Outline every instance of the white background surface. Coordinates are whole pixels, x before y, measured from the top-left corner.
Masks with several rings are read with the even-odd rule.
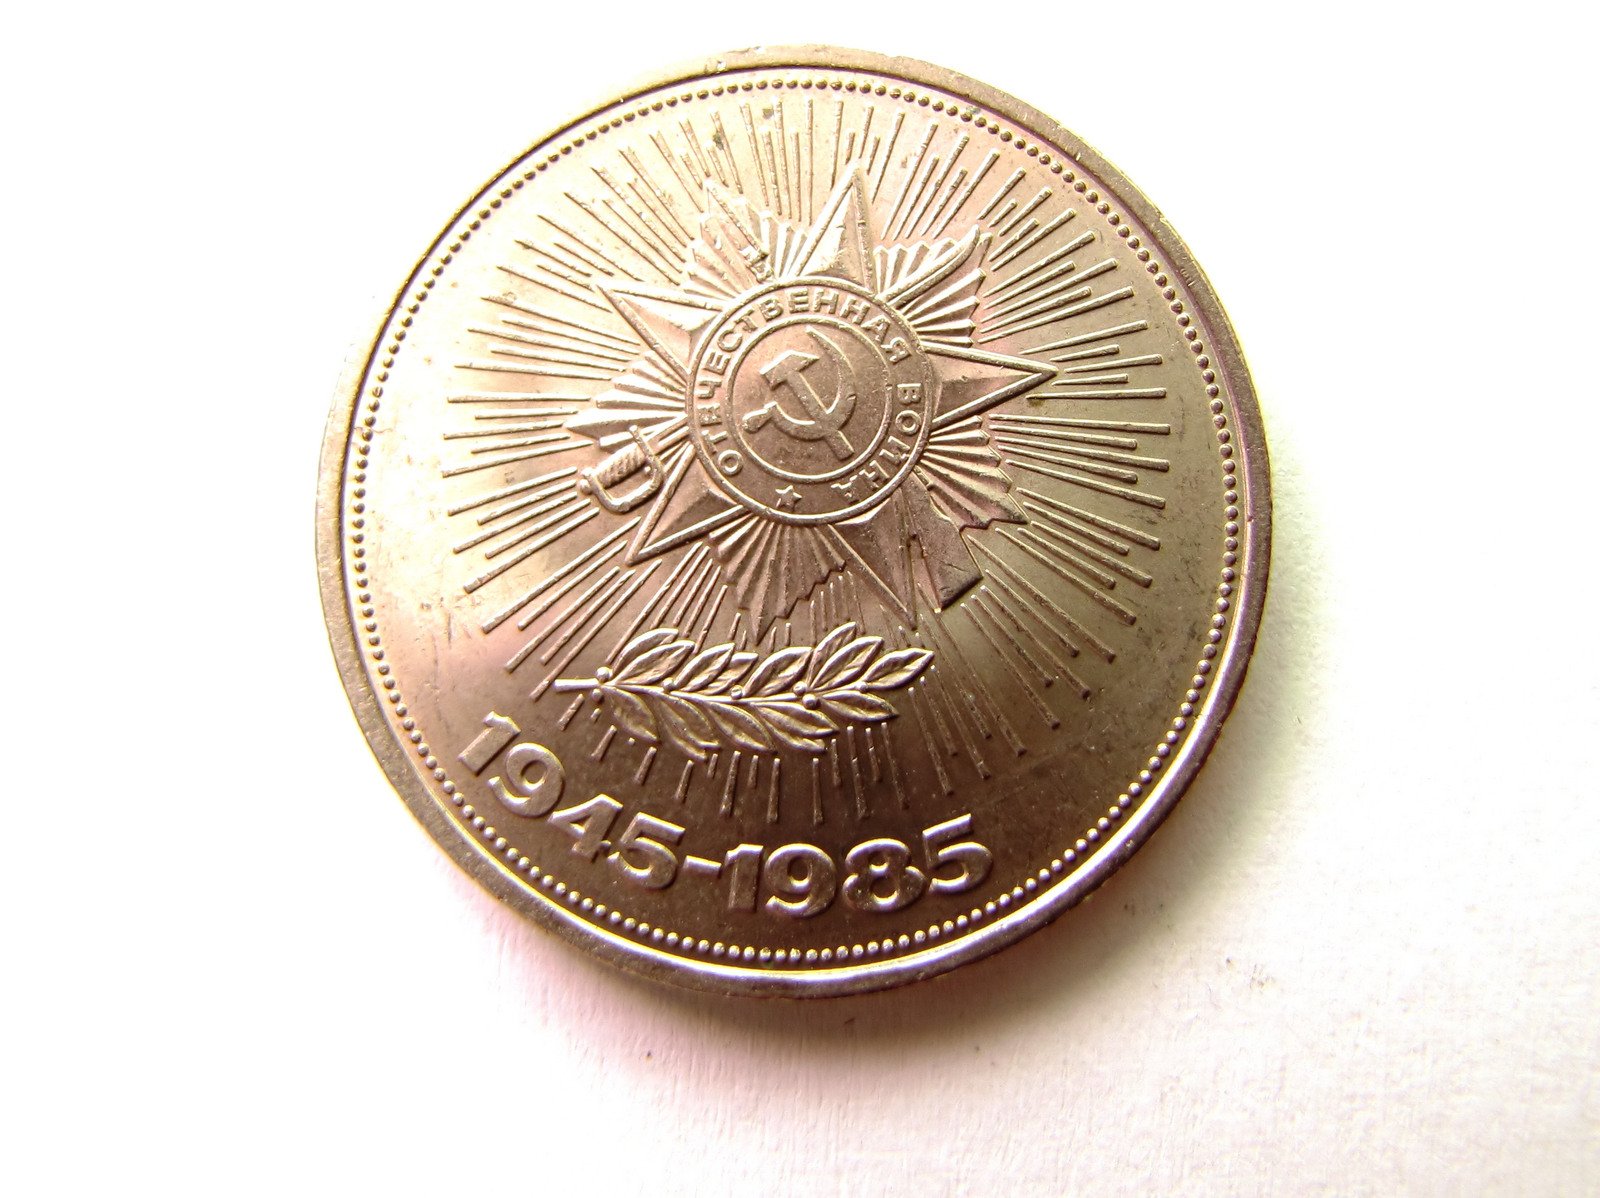
[[[1582,1193],[1600,1190],[1600,1040],[1595,513],[1595,21],[1586,5],[1264,7],[812,3],[800,5],[575,5],[93,7],[12,13],[5,41],[4,323],[8,824],[0,844],[0,1187],[11,1193],[1021,1194]],[[1164,209],[1211,275],[1249,353],[1271,436],[1277,527],[1267,620],[1242,700],[1212,761],[1167,826],[1093,901],[1001,956],[906,992],[813,1004],[724,1002],[667,991],[604,969],[500,909],[441,856],[389,792],[350,715],[324,639],[312,563],[312,502],[322,425],[347,348],[371,334],[386,297],[457,205],[544,130],[658,65],[755,42],[831,41],[932,59],[1015,92],[1097,145]]]

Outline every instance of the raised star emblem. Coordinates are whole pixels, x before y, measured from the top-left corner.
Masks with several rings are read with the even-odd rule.
[[[837,570],[850,566],[876,587],[888,607],[914,625],[918,597],[937,610],[948,606],[982,577],[961,532],[997,521],[1026,522],[980,420],[985,411],[1055,376],[1050,364],[984,352],[972,345],[973,320],[989,237],[974,229],[959,239],[885,247],[873,236],[863,174],[844,178],[809,228],[796,227],[709,182],[697,236],[687,249],[681,285],[668,289],[631,281],[607,283],[598,291],[636,333],[645,352],[566,425],[629,465],[648,464],[658,485],[634,491],[645,511],[629,545],[630,561],[644,560],[705,538],[759,635]]]

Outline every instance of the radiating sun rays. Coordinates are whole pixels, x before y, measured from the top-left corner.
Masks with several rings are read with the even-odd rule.
[[[991,778],[1043,729],[1061,735],[1115,664],[1146,593],[1161,585],[1159,523],[1165,504],[1163,352],[1133,303],[1128,254],[1060,180],[1043,185],[1007,151],[954,116],[913,110],[890,98],[850,99],[821,92],[730,101],[709,112],[685,105],[545,196],[521,228],[471,326],[472,352],[453,366],[464,382],[445,399],[461,417],[446,435],[443,474],[458,497],[448,510],[465,591],[486,597],[480,632],[505,643],[505,669],[526,680],[531,702],[561,703],[560,727],[586,736],[594,761],[625,760],[635,781],[730,818],[821,823],[915,806],[914,777],[943,795]],[[943,374],[941,416],[903,490],[921,498],[887,504],[868,520],[799,527],[731,504],[700,470],[687,415],[699,335],[753,287],[832,270],[854,221],[871,233],[846,281],[893,307]],[[933,664],[896,696],[894,719],[846,726],[816,753],[764,752],[726,745],[695,759],[627,731],[594,707],[552,692],[565,671],[598,669],[651,629],[670,629],[696,645],[761,655],[818,643],[847,625],[894,648],[926,650]],[[947,571],[942,589],[916,580]]]

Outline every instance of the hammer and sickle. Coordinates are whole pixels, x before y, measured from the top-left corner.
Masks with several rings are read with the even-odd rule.
[[[854,391],[843,390],[851,376],[850,364],[839,347],[815,329],[807,329],[808,333],[820,350],[830,358],[835,371],[836,382],[834,395],[826,403],[805,371],[821,359],[817,356],[794,350],[787,350],[759,371],[770,389],[788,388],[806,415],[797,417],[788,412],[775,397],[762,407],[744,415],[742,422],[746,430],[755,431],[771,421],[787,435],[803,441],[824,441],[840,461],[848,460],[855,451],[840,429],[853,415],[857,397]]]

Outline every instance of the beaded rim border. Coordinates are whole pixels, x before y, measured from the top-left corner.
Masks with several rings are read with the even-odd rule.
[[[754,77],[713,82],[723,76],[694,75],[692,80],[701,86],[688,86],[690,79],[671,80],[644,88],[607,104],[567,126],[560,134],[535,144],[535,151],[549,146],[549,153],[525,153],[457,214],[402,289],[361,371],[361,388],[352,392],[352,409],[348,423],[340,421],[337,408],[329,429],[329,452],[336,433],[343,444],[340,478],[350,506],[341,506],[342,523],[349,529],[343,547],[348,553],[348,576],[340,570],[341,608],[348,597],[354,600],[346,610],[351,620],[351,632],[366,644],[357,664],[388,701],[393,717],[385,720],[391,729],[396,722],[416,755],[452,805],[461,810],[461,822],[447,821],[477,853],[489,855],[495,869],[507,871],[521,893],[542,899],[550,912],[569,917],[571,927],[583,933],[608,935],[607,926],[590,920],[606,920],[614,932],[626,933],[625,945],[659,954],[673,972],[719,965],[722,960],[766,967],[754,972],[753,990],[771,990],[771,982],[781,978],[803,978],[813,983],[824,970],[781,971],[783,964],[827,965],[846,961],[852,977],[861,973],[858,962],[881,962],[954,936],[966,942],[973,928],[1004,913],[1018,914],[1041,905],[1028,896],[1039,896],[1040,885],[1058,878],[1080,860],[1085,864],[1107,855],[1103,849],[1089,850],[1138,804],[1142,813],[1155,796],[1155,781],[1188,733],[1190,743],[1204,724],[1193,717],[1210,681],[1230,617],[1240,561],[1240,489],[1233,440],[1217,374],[1189,310],[1170,277],[1120,213],[1090,183],[1062,161],[1061,153],[1031,131],[1034,126],[1053,127],[1055,123],[1028,112],[1036,120],[1013,120],[1016,125],[1030,127],[1026,135],[1007,127],[973,100],[960,101],[951,96],[946,85],[905,78],[906,87],[892,81],[899,76],[885,64],[836,61],[845,57],[873,59],[877,56],[826,51],[833,62],[798,63],[783,57],[783,51],[741,56],[755,61],[725,63],[724,73],[775,72],[811,68],[822,76]],[[734,945],[669,931],[625,915],[552,878],[514,846],[463,798],[438,761],[412,719],[386,660],[371,601],[371,581],[365,561],[365,485],[373,432],[389,372],[423,303],[450,262],[480,226],[524,185],[573,150],[637,119],[684,103],[735,92],[798,90],[826,90],[868,93],[951,114],[1013,146],[1063,178],[1100,213],[1146,267],[1175,316],[1204,382],[1223,465],[1225,510],[1223,568],[1207,638],[1183,703],[1146,765],[1102,817],[1048,865],[965,914],[911,932],[832,949],[776,948]],[[1257,490],[1264,491],[1265,461],[1255,470],[1248,465],[1252,532],[1260,532],[1261,584],[1264,588],[1266,513],[1264,492],[1258,499]],[[928,68],[968,90],[988,93],[991,102],[997,92],[937,68]],[[1104,163],[1091,161],[1093,174],[1119,176]],[[839,73],[853,70],[871,73],[878,77],[866,82]],[[938,972],[968,958],[963,956],[937,964],[925,972]],[[1199,753],[1203,756],[1220,727],[1219,715]],[[1062,905],[1051,904],[1050,917],[1076,902],[1081,895]],[[331,608],[324,553],[324,603]],[[1093,153],[1072,156],[1081,171],[1084,157],[1094,158]],[[832,994],[865,987],[859,985],[826,990]],[[1226,330],[1226,318],[1217,306],[1216,317]],[[620,962],[638,968],[639,962],[623,956]],[[380,748],[370,728],[366,729],[376,752]],[[714,976],[725,980],[728,967],[723,966]],[[1139,195],[1125,180],[1121,180],[1127,193]],[[534,889],[535,880],[554,897]],[[1244,394],[1249,397],[1248,377],[1244,376]],[[319,533],[330,522],[319,518]],[[480,870],[473,870],[481,881],[489,881]],[[667,972],[668,980],[688,980]],[[468,827],[481,844],[467,837]],[[1017,902],[1023,903],[1014,913],[1008,910]],[[347,576],[351,588],[346,592],[342,589]],[[423,820],[437,834],[434,821]],[[1129,846],[1121,856],[1130,855],[1135,846]],[[1030,930],[1036,921],[1029,921],[1022,930]],[[710,959],[697,961],[684,953]],[[869,984],[894,984],[894,979]],[[1255,456],[1264,456],[1258,444]],[[1253,641],[1254,621],[1248,635]],[[1197,270],[1192,274],[1204,284]],[[503,898],[510,897],[491,886]]]

